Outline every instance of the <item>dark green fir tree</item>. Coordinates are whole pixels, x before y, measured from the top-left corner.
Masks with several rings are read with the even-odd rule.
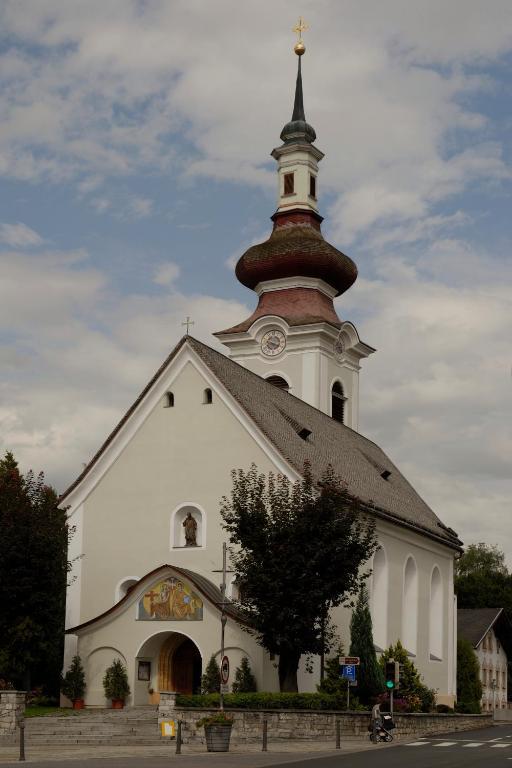
[[[248,658],[244,656],[241,661],[240,667],[236,668],[235,677],[232,688],[233,693],[249,693],[257,691],[257,687],[256,680],[251,670]]]
[[[480,704],[482,694],[482,687],[480,679],[479,666],[478,660],[470,642],[463,638],[458,638],[457,645],[457,708],[475,714],[481,713]]]
[[[350,655],[360,657],[360,664],[357,670],[357,695],[361,702],[370,705],[385,689],[384,680],[382,670],[377,660],[373,639],[372,621],[369,606],[369,599],[367,587],[362,585],[359,592],[358,599],[351,618],[351,638]]]
[[[214,655],[212,655],[208,663],[205,671],[201,679],[201,694],[220,693],[220,669]]]

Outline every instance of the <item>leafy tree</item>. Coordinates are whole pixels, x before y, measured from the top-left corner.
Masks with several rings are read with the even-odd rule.
[[[426,712],[433,711],[435,704],[435,691],[427,687],[422,681],[422,677],[409,657],[406,651],[399,640],[394,646],[392,645],[381,655],[380,662],[383,672],[386,661],[393,659],[401,665],[398,695],[407,702],[409,711],[421,711]]]
[[[232,688],[232,693],[251,693],[257,691],[257,685],[256,680],[251,670],[248,658],[244,656],[241,661],[240,667],[237,668],[235,674],[235,679]]]
[[[321,654],[328,650],[325,629],[325,616],[330,607],[346,603],[357,594],[361,581],[360,568],[375,551],[375,523],[365,515],[360,502],[350,495],[330,466],[316,485],[309,466],[305,464],[302,479],[292,485],[286,477],[259,474],[254,464],[247,473],[242,470],[232,472],[233,487],[230,498],[222,500],[221,513],[232,544],[238,547],[231,555],[234,568],[244,587],[243,607],[250,629],[268,652],[279,656],[278,670],[281,692],[297,692],[297,669],[302,654]]]
[[[357,603],[351,617],[351,638],[350,655],[360,657],[360,665],[357,671],[357,695],[362,703],[368,704],[386,689],[382,669],[378,662],[374,647],[371,615],[370,612],[368,591],[366,585],[362,585],[359,594]]]
[[[205,672],[202,676],[201,681],[201,693],[204,694],[219,693],[221,680],[220,675],[220,669],[218,664],[214,655],[212,655],[207,665]]]
[[[482,686],[480,680],[479,664],[476,655],[470,642],[463,638],[459,637],[457,641],[457,706],[475,714],[480,713],[480,705],[482,694]]]
[[[0,462],[0,675],[13,680],[18,686],[28,690],[34,685],[43,685],[51,693],[56,694],[59,688],[63,643],[66,578],[68,570],[67,552],[68,530],[65,511],[59,509],[56,492],[45,484],[42,472],[36,478],[31,471],[23,478],[12,453],[8,452]]]
[[[512,577],[509,573],[505,564],[505,555],[498,547],[481,543],[469,545],[464,553],[456,563],[455,589],[458,596],[458,607],[463,608],[479,608],[502,607],[512,614]]]

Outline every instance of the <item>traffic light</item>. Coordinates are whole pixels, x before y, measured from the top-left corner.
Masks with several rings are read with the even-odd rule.
[[[391,691],[399,687],[400,671],[400,667],[399,663],[392,660],[390,660],[385,663],[385,681],[387,689]]]

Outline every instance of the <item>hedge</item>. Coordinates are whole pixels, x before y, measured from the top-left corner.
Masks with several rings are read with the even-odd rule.
[[[227,709],[287,709],[310,710],[346,710],[346,696],[342,696],[320,693],[273,693],[262,692],[258,693],[250,693],[228,694],[224,695],[224,704]],[[176,703],[177,707],[192,708],[217,708],[219,704],[220,694],[194,695],[177,694]],[[355,699],[351,704],[351,711],[359,708],[366,712],[366,708],[359,706]]]

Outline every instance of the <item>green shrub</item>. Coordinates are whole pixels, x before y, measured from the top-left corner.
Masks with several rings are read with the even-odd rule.
[[[453,714],[455,710],[451,707],[447,705],[443,704],[437,704],[435,708],[435,712],[442,714]]]
[[[201,681],[201,694],[220,694],[220,669],[214,655],[212,655],[207,665],[205,672],[202,676]]]
[[[481,712],[480,702],[462,702],[456,702],[455,707],[455,712],[462,714],[480,714]]]
[[[105,672],[103,680],[103,685],[106,699],[125,700],[130,693],[130,689],[128,681],[127,671],[120,659],[115,659],[111,665]]]
[[[79,655],[75,655],[73,658],[70,666],[61,682],[61,691],[66,697],[72,701],[83,699],[86,687],[85,674],[82,664],[81,659]]]
[[[256,679],[252,673],[249,663],[248,658],[244,656],[241,661],[241,665],[236,669],[234,682],[232,688],[233,693],[248,693],[257,691]]]
[[[218,725],[231,726],[233,725],[233,718],[227,715],[223,712],[219,712],[219,713],[202,718],[196,722],[196,728],[212,726]]]
[[[380,661],[383,671],[385,668],[385,664],[389,659],[393,659],[401,665],[399,688],[396,694],[407,703],[407,711],[414,712],[429,712],[434,711],[435,703],[436,691],[427,687],[422,681],[422,677],[409,657],[407,652],[399,640],[394,646],[390,646],[381,656]]]
[[[224,704],[227,709],[288,709],[311,710],[346,710],[346,689],[343,695],[332,695],[324,693],[270,693],[266,692],[230,694],[224,695]],[[219,704],[220,694],[198,695],[190,695],[178,694],[176,702],[178,707],[193,708],[217,708]],[[357,711],[366,711],[355,697],[352,697],[349,709]]]

